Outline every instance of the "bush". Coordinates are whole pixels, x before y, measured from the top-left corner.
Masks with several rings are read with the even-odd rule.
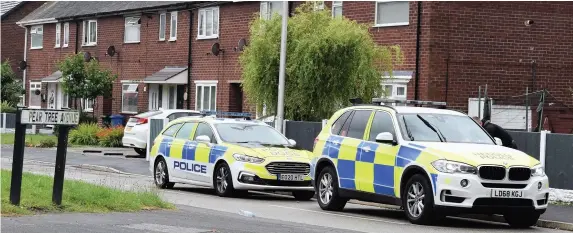
[[[89,123],[85,124],[80,124],[77,128],[70,131],[69,136],[70,143],[78,145],[98,145],[98,139],[97,134],[100,130],[100,128],[97,124],[93,123]]]
[[[82,112],[81,113],[79,121],[80,124],[88,124],[97,123],[97,119],[95,118],[94,117],[92,113]]]
[[[55,147],[56,145],[56,141],[51,139],[42,139],[37,146],[38,147],[46,148]]]
[[[122,142],[124,127],[122,126],[116,126],[118,127],[108,128],[104,128],[100,130],[97,134],[97,138],[99,139],[99,144],[100,146],[109,147],[120,147],[123,145]]]
[[[3,113],[14,113],[16,112],[16,108],[8,102],[3,100],[4,101],[0,102],[0,112]]]

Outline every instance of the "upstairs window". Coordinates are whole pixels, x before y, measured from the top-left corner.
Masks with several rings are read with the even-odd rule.
[[[60,47],[61,41],[61,25],[62,24],[58,23],[56,25],[56,33],[55,46],[56,48]]]
[[[160,41],[164,41],[165,40],[166,32],[166,13],[161,13],[159,19],[159,39]]]
[[[177,30],[178,14],[175,10],[174,12],[171,12],[170,30],[170,41],[175,41],[177,38]]]
[[[95,20],[85,20],[87,21],[83,21],[83,42],[82,42],[84,46],[92,46],[97,44],[97,21]]]
[[[40,25],[36,26],[32,26],[30,30],[31,38],[31,49],[39,49],[43,48],[43,25]]]
[[[64,30],[63,28],[64,32],[63,43],[63,47],[68,47],[69,43],[69,23],[64,23]]]
[[[124,43],[136,43],[140,42],[140,28],[141,24],[140,17],[138,16],[136,17],[126,17],[125,20]]]
[[[282,10],[283,2],[277,1],[268,1],[264,2],[261,2],[260,10],[261,18],[267,20],[271,19],[273,14],[276,13],[282,16]]]
[[[409,25],[409,1],[377,1],[376,4],[376,17],[375,22],[376,26],[394,26]]]
[[[219,33],[219,7],[212,7],[210,8],[204,8],[199,10],[198,39],[204,39],[217,38]]]

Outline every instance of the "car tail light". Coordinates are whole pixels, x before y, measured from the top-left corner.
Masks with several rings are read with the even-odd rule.
[[[138,118],[136,124],[140,125],[138,124],[144,124],[148,123],[148,119],[146,118]]]

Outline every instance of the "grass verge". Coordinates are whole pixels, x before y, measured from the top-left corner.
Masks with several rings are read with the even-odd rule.
[[[55,135],[43,134],[27,134],[25,137],[25,141],[27,145],[30,144],[38,144],[40,141],[45,140],[52,140],[57,142],[57,138]],[[13,145],[14,143],[15,138],[15,134],[13,133],[2,133],[1,135],[0,133],[1,141],[0,139],[2,145],[7,144]]]
[[[80,181],[70,180],[65,180],[64,185],[62,204],[61,206],[56,206],[52,204],[52,193],[53,177],[28,173],[23,174],[20,206],[15,206],[10,203],[9,199],[11,176],[11,171],[7,170],[1,170],[1,216],[15,216],[54,212],[85,212],[94,213],[117,212],[130,212],[143,210],[166,209],[175,209],[172,204],[162,201],[158,195],[150,191],[142,192],[124,191],[96,185]]]

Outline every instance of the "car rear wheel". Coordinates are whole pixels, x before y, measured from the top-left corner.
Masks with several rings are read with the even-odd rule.
[[[313,198],[315,194],[315,192],[313,191],[293,191],[292,193],[294,197],[296,200],[307,201]]]
[[[539,219],[540,215],[538,212],[532,211],[527,211],[523,212],[513,212],[505,214],[504,213],[504,217],[506,221],[511,227],[516,228],[527,228],[535,225]]]
[[[155,184],[158,188],[165,189],[167,188],[170,189],[174,187],[174,183],[170,182],[169,181],[168,169],[165,161],[163,158],[159,158],[154,167],[154,180]]]
[[[334,169],[334,168],[329,166],[323,169],[320,173],[317,181],[316,188],[318,192],[317,200],[320,207],[324,210],[337,211],[341,211],[347,203],[348,199],[343,198],[339,196],[338,190],[339,186],[338,182],[338,178]]]

